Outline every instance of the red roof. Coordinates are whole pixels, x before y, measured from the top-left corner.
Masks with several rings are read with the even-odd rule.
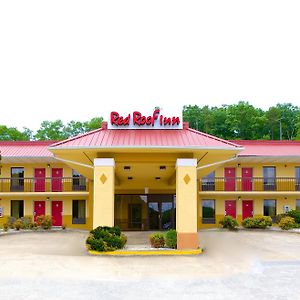
[[[80,148],[126,148],[124,147],[140,148],[144,147],[151,148],[185,148],[183,147],[192,148],[211,148],[234,149],[240,146],[228,141],[188,128],[177,130],[125,130],[127,129],[119,130],[111,130],[103,128],[98,129],[85,134],[59,142],[51,146],[50,148],[55,149],[65,148],[69,149]]]
[[[0,147],[1,155],[4,157],[53,157],[53,155],[48,149],[49,145],[50,145],[57,141],[0,141]]]
[[[241,151],[238,156],[242,157],[249,156],[300,156],[300,141],[294,141],[286,140],[282,141],[276,140],[232,140],[231,142],[240,144],[245,149]]]

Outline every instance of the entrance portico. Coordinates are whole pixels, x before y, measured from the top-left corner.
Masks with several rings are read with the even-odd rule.
[[[54,154],[56,158],[63,161],[93,182],[90,186],[93,186],[90,213],[93,217],[92,227],[117,225],[126,230],[149,230],[155,227],[159,230],[176,228],[178,235],[178,249],[192,249],[198,247],[197,229],[198,213],[197,215],[198,197],[197,177],[207,175],[214,167],[215,163],[234,158],[237,153],[241,150],[237,145],[191,129],[185,123],[182,128],[170,129],[121,129],[107,129],[107,124],[103,122],[102,127],[89,133],[55,144],[49,148]],[[159,116],[156,112],[157,119],[159,122]],[[211,167],[202,168],[207,165]]]

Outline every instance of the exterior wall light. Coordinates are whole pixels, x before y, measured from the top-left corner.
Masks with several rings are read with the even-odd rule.
[[[155,180],[158,181],[162,178],[159,177],[155,177]]]
[[[132,180],[134,178],[130,176],[129,175],[128,180]]]
[[[128,171],[132,168],[129,166],[124,166],[123,169],[126,171]]]
[[[166,170],[166,166],[160,166],[160,170]]]

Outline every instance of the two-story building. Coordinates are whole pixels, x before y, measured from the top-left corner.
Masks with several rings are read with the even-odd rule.
[[[63,141],[0,142],[1,159],[0,164],[0,226],[11,216],[17,218],[25,216],[35,218],[39,215],[53,215],[54,226],[64,225],[68,228],[90,229],[100,225],[119,226],[124,230],[164,230],[176,227],[178,234],[178,248],[196,248],[198,244],[197,230],[201,228],[217,226],[220,219],[226,214],[237,218],[239,222],[246,217],[268,215],[273,218],[277,214],[289,209],[300,209],[300,142],[292,141],[228,141],[191,129],[174,118],[174,129],[170,118],[165,129],[162,118],[161,126],[144,129],[140,123],[138,129],[122,124],[110,126],[105,122],[97,130]],[[144,126],[151,126],[159,116],[159,112],[148,121]]]

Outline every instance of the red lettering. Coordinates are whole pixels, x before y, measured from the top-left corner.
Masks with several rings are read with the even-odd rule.
[[[163,124],[166,125],[171,125],[171,118],[164,117]]]
[[[181,124],[180,123],[180,118],[178,117],[172,117],[172,126],[177,125]]]
[[[118,127],[117,121],[119,117],[119,114],[116,112],[111,112],[111,118],[110,118],[112,126],[113,125],[117,125]]]
[[[128,114],[128,116],[124,118],[121,115],[121,118],[117,112],[111,112],[111,124],[113,125],[120,126],[124,125],[125,126],[130,124],[130,114]]]

